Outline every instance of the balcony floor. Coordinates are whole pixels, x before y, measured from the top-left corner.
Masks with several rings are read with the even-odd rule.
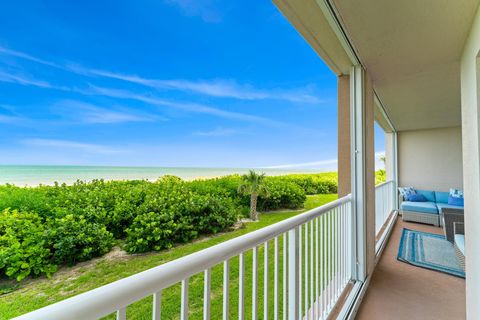
[[[433,233],[444,233],[441,228],[421,224],[404,222],[399,217],[381,258],[375,269],[368,289],[355,319],[363,320],[390,319],[395,320],[406,319],[410,320],[419,319],[451,320],[455,319],[465,319],[465,283],[464,279],[459,278],[438,272],[417,267],[396,260],[402,229],[406,228]]]

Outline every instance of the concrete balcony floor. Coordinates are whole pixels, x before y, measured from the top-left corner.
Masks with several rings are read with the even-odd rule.
[[[396,260],[402,229],[407,228],[426,232],[443,234],[443,229],[436,227],[420,224],[403,222],[399,216],[389,241],[375,270],[369,286],[356,318],[360,320],[384,320],[389,319],[396,320],[405,319],[412,320],[421,319],[450,320],[465,319],[465,280],[457,277],[417,267]]]

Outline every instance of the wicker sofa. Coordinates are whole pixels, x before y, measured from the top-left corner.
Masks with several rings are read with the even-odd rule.
[[[399,195],[400,211],[403,221],[417,222],[421,223],[430,224],[436,226],[443,226],[443,215],[442,211],[446,208],[463,209],[463,207],[459,206],[449,205],[448,200],[449,192],[445,192],[426,190],[416,190],[417,193],[424,195],[427,200],[426,202],[413,202],[404,200],[402,195]]]

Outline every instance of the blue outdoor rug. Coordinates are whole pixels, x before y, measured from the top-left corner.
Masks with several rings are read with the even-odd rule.
[[[465,278],[465,273],[460,267],[453,244],[446,240],[444,236],[440,235],[411,230],[404,228],[401,239],[397,259],[415,266],[421,267],[453,275],[459,277]]]

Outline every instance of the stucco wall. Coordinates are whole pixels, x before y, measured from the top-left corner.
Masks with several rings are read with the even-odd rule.
[[[462,134],[460,126],[455,128],[445,128],[424,130],[404,131],[398,133],[398,144],[399,186],[412,186],[416,188],[443,191],[447,191],[451,188],[458,188],[463,189],[462,156]]]
[[[462,126],[464,178],[465,194],[465,218],[466,282],[466,287],[467,319],[479,319],[480,315],[480,305],[479,301],[480,293],[480,218],[479,210],[480,206],[480,162],[479,141],[480,129],[479,124],[480,110],[479,96],[480,88],[480,65],[479,61],[480,41],[480,11],[477,11],[475,20],[473,24],[465,46],[461,61],[461,92]]]

